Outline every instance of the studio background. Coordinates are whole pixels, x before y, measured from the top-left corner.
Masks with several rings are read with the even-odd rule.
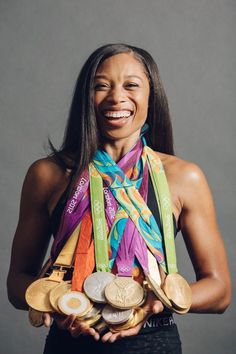
[[[205,172],[215,199],[218,219],[228,255],[233,282],[236,274],[235,257],[236,204],[235,200],[236,126],[235,121],[236,59],[236,0],[105,0],[0,0],[0,101],[1,107],[0,146],[1,171],[0,176],[1,198],[1,213],[0,282],[1,286],[0,303],[1,318],[0,327],[0,353],[5,354],[41,354],[47,329],[30,327],[26,312],[16,310],[8,303],[6,291],[6,278],[9,265],[12,239],[17,225],[21,187],[28,168],[32,162],[48,153],[47,140],[49,135],[56,146],[60,146],[77,75],[83,63],[90,53],[100,45],[113,42],[125,42],[142,47],[150,52],[158,64],[169,102],[173,122],[176,154],[184,159],[196,162]],[[189,314],[185,316],[175,316],[182,339],[184,354],[234,354],[236,345],[235,320],[236,303],[234,298],[232,304],[224,315]],[[180,272],[189,280],[194,280],[194,274],[180,233],[177,238],[177,253]]]

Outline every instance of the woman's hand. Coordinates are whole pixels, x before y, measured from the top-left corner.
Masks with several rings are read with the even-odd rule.
[[[100,339],[99,333],[93,328],[89,327],[85,322],[79,321],[76,315],[72,315],[66,316],[56,313],[51,314],[47,313],[44,313],[43,318],[45,327],[50,327],[53,319],[56,321],[58,328],[69,331],[71,335],[75,338],[82,334],[83,335],[91,335],[96,341]],[[151,315],[159,313],[163,311],[164,307],[161,301],[157,300],[155,295],[149,290],[145,304],[142,308],[145,312],[145,316],[143,320],[138,324],[134,327],[117,333],[107,332],[101,339],[104,342],[108,342],[113,343],[118,339],[138,334],[143,325]]]
[[[56,313],[51,314],[47,313],[44,313],[43,317],[44,321],[44,325],[49,328],[53,320],[55,320],[57,324],[58,328],[69,331],[72,337],[76,338],[77,337],[81,334],[85,335],[89,335],[93,336],[95,340],[99,340],[100,337],[98,332],[93,328],[89,327],[87,324],[82,321],[79,321],[76,315],[71,315],[67,316]]]
[[[163,311],[164,307],[161,301],[157,300],[156,296],[152,293],[154,292],[149,291],[147,297],[145,304],[142,308],[146,314],[143,320],[138,324],[134,327],[126,330],[122,330],[121,332],[115,333],[110,332],[110,331],[103,335],[104,336],[100,339],[104,342],[108,342],[112,343],[119,339],[130,336],[133,336],[138,334],[143,325],[151,315],[159,313]]]

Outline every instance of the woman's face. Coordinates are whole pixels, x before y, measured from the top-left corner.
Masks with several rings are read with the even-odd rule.
[[[130,53],[121,53],[113,56],[105,60],[99,67],[96,73],[94,88],[94,101],[95,111],[100,132],[103,137],[112,140],[117,140],[139,136],[141,128],[144,124],[146,120],[148,111],[148,105],[150,88],[148,79],[141,63]]]

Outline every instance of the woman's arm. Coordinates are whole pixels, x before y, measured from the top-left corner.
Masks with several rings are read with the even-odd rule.
[[[231,284],[226,255],[223,243],[217,223],[213,199],[206,179],[199,167],[194,164],[185,162],[181,169],[181,195],[180,199],[182,206],[182,210],[180,214],[179,223],[196,275],[196,282],[191,284],[193,296],[193,300],[190,312],[207,313],[223,313],[231,301]]]
[[[52,170],[54,168],[53,164],[46,159],[37,161],[29,169],[24,182],[22,190],[20,209],[19,220],[13,242],[10,266],[7,282],[8,296],[11,303],[18,309],[27,309],[28,307],[25,301],[25,292],[29,284],[34,281],[42,265],[50,238],[48,203],[54,189],[54,182]]]

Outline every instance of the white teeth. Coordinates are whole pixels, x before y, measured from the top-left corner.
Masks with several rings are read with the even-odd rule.
[[[129,111],[107,111],[104,113],[105,117],[110,118],[126,118],[130,116],[131,114],[131,112]]]

